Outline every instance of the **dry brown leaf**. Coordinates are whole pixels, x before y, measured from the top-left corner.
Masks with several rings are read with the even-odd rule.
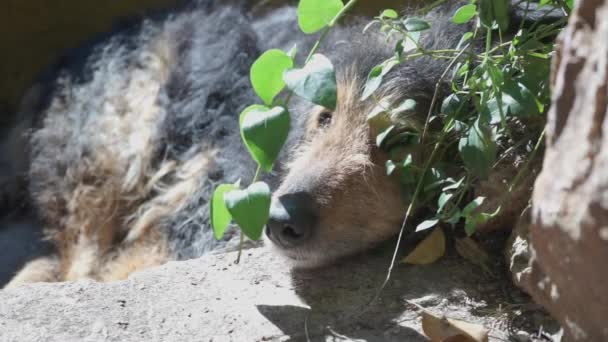
[[[458,320],[442,317],[438,317],[423,309],[422,314],[422,328],[425,335],[433,342],[488,342],[488,330],[480,325]]]
[[[445,251],[445,236],[443,230],[438,226],[432,233],[416,246],[414,250],[401,261],[402,263],[417,264],[429,264],[434,262],[444,255]]]
[[[490,257],[484,249],[474,240],[468,237],[461,239],[456,239],[455,244],[455,248],[458,254],[465,259],[470,262],[481,267],[485,271],[492,275],[491,266],[491,261]]]

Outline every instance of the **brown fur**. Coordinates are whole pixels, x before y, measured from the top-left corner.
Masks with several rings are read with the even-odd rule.
[[[10,286],[26,282],[75,280],[85,278],[107,281],[126,278],[133,271],[165,262],[168,257],[166,237],[159,231],[162,220],[182,207],[197,188],[200,177],[207,169],[213,159],[213,150],[205,149],[185,161],[165,160],[157,168],[152,168],[157,127],[164,114],[163,109],[157,105],[158,91],[168,79],[168,64],[172,61],[170,43],[161,35],[149,49],[141,54],[140,60],[145,69],[137,70],[126,79],[117,77],[115,84],[106,84],[107,98],[106,112],[95,116],[96,122],[91,125],[96,131],[91,138],[94,147],[78,163],[67,166],[62,186],[41,187],[42,191],[35,193],[35,201],[47,223],[46,234],[56,244],[59,254],[50,258],[42,258],[31,262],[11,281]],[[33,134],[32,139],[44,139],[62,124],[61,115],[67,109],[60,98],[52,102],[43,128]],[[33,168],[31,178],[38,183],[46,181]]]
[[[370,132],[366,117],[372,105],[359,101],[361,82],[360,76],[350,71],[338,80],[338,93],[337,106],[330,123],[325,127],[319,126],[319,116],[325,111],[320,108],[314,109],[308,120],[303,143],[294,151],[293,159],[288,166],[289,171],[278,190],[272,195],[276,199],[296,188],[305,187],[315,201],[314,205],[319,209],[319,222],[314,237],[302,247],[280,251],[301,266],[314,266],[323,264],[354,251],[364,249],[393,235],[403,216],[404,205],[397,182],[386,175],[384,164],[387,159],[387,155],[374,145],[375,136]]]

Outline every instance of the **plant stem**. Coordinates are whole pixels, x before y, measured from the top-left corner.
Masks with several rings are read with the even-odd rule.
[[[305,65],[309,61],[311,57],[315,54],[318,49],[320,45],[326,37],[330,30],[335,26],[338,21],[358,0],[350,0],[336,15],[328,24],[319,37],[319,38],[315,43],[311,49],[305,61]]]
[[[336,15],[330,22],[328,25],[328,27],[333,27],[342,16],[353,7],[358,0],[350,0]]]
[[[404,219],[403,219],[391,261],[385,278],[383,282],[376,292],[371,301],[363,308],[357,312],[356,316],[359,316],[366,312],[379,297],[391,278],[392,272],[395,265],[397,256],[409,217],[411,216],[412,211],[416,205],[418,197],[423,187],[425,177],[431,165],[434,161],[436,154],[447,135],[448,127],[453,124],[454,118],[452,117],[444,127],[438,141],[435,144],[430,156],[426,162],[419,180],[416,187],[410,203],[407,208]]]
[[[257,182],[260,174],[261,168],[261,167],[259,164],[258,166],[255,173],[253,178],[251,182],[252,183],[253,183]]]
[[[242,231],[242,230],[238,233],[240,233],[240,238],[238,251],[237,258],[235,261],[235,264],[239,264],[242,252],[244,240],[244,235]]]
[[[469,45],[463,47],[460,51],[453,59],[448,65],[437,82],[435,88],[435,89],[426,119],[423,131],[421,138],[421,142],[423,142],[427,131],[429,120],[433,110],[441,84],[442,84],[444,79],[448,72],[459,58],[465,52]]]
[[[239,264],[242,252],[244,241],[244,235],[241,229],[239,232],[240,238],[238,250],[237,259],[235,260],[235,264]],[[251,183],[251,184],[256,182],[258,179],[260,174],[261,168],[259,164],[257,168]]]
[[[305,60],[304,64],[308,63],[326,37],[330,30],[334,27],[337,22],[358,0],[350,0],[336,15],[328,24],[322,32],[317,40],[309,52]],[[290,101],[294,93],[290,90],[285,101],[285,107],[288,107]]]
[[[545,134],[545,130],[543,129],[537,141],[533,150],[530,155],[530,156],[526,162],[516,175],[509,187],[509,192],[510,194],[517,185],[524,174],[528,169],[529,168],[529,164],[532,162],[536,155],[544,139]]]

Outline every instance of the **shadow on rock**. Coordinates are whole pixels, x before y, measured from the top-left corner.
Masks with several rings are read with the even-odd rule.
[[[509,319],[500,309],[504,306],[528,303],[529,299],[507,280],[484,275],[480,268],[456,256],[448,256],[431,265],[419,266],[396,264],[390,281],[374,303],[370,304],[385,277],[391,257],[391,249],[386,246],[369,253],[322,269],[293,271],[291,275],[293,286],[297,294],[310,308],[290,306],[257,306],[261,313],[294,341],[306,340],[305,324],[311,341],[330,339],[359,339],[369,341],[427,341],[421,333],[419,305],[433,313],[484,325],[489,328],[499,322],[504,328],[500,331],[492,331],[493,336],[507,338],[512,327],[507,327]],[[529,332],[534,333],[538,326],[529,326]]]

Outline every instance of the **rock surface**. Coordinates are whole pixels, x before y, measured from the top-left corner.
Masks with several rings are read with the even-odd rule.
[[[88,281],[48,284],[36,284],[0,291],[0,342],[46,341],[295,341],[306,340],[306,329],[311,340],[426,341],[421,332],[418,304],[435,314],[482,324],[490,330],[491,339],[505,339],[511,334],[536,333],[546,317],[540,312],[526,311],[530,305],[517,289],[506,286],[509,281],[484,276],[477,267],[455,257],[444,257],[440,262],[426,266],[397,265],[392,279],[374,306],[368,304],[385,275],[390,256],[390,247],[322,270],[301,272],[291,272],[282,259],[264,247],[244,251],[242,262],[234,266],[235,253],[212,255],[185,262],[173,262],[135,274],[125,281],[102,283]]]
[[[608,253],[608,120],[605,116],[608,112],[608,32],[608,0],[581,0],[577,2],[568,26],[562,34],[554,63],[553,74],[553,104],[548,116],[547,135],[547,147],[543,169],[536,183],[533,197],[532,224],[530,228],[533,257],[527,288],[536,300],[541,303],[563,324],[565,341],[608,341],[608,273],[606,269]]]

